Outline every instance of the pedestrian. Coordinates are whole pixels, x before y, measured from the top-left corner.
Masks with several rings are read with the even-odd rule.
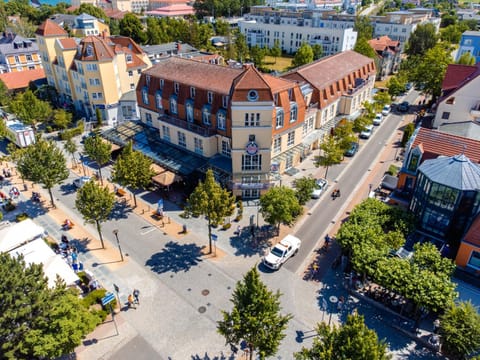
[[[441,320],[437,319],[433,322],[433,333],[436,334],[437,334],[440,327],[440,321]]]
[[[128,297],[128,306],[129,308],[133,308],[135,309],[137,308],[133,306],[134,304],[134,299],[132,294],[129,294]]]
[[[134,289],[133,294],[135,301],[135,303],[139,305],[139,297],[140,291],[138,289]]]
[[[328,249],[331,239],[329,235],[327,234],[325,237],[325,244],[324,242],[325,249]]]

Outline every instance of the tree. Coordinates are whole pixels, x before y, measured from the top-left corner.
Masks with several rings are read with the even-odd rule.
[[[438,38],[436,33],[436,29],[434,25],[430,23],[421,24],[416,27],[415,31],[413,31],[408,40],[406,47],[406,52],[409,56],[416,55],[424,55],[428,50],[432,48],[437,44]]]
[[[317,60],[321,58],[323,54],[323,49],[322,45],[318,44],[314,44],[313,46],[312,44],[312,50],[314,55],[314,59],[312,60]]]
[[[265,49],[260,47],[257,45],[256,45],[250,48],[250,56],[256,67],[260,67],[263,65],[263,61],[265,56]]]
[[[25,124],[32,125],[35,129],[37,123],[47,120],[51,116],[52,112],[50,105],[46,102],[38,99],[30,89],[28,89],[23,93],[19,93],[11,102],[9,106],[11,111]]]
[[[296,218],[301,214],[303,210],[298,200],[294,190],[291,189],[284,186],[276,186],[271,188],[264,194],[260,198],[260,211],[264,219],[267,223],[276,226],[278,230],[281,223],[289,226],[292,225]]]
[[[77,166],[75,157],[75,153],[77,150],[77,146],[74,141],[70,138],[68,138],[65,143],[64,146],[65,151],[71,156],[72,160],[72,167],[74,168]]]
[[[0,81],[0,106],[7,106],[9,105],[11,100],[11,96],[8,91],[8,89],[3,81]]]
[[[372,39],[373,35],[373,26],[369,17],[367,16],[359,16],[355,19],[354,28],[354,29],[357,33],[357,39],[363,38],[364,39],[368,40]]]
[[[440,318],[440,326],[439,331],[442,341],[442,351],[452,359],[466,359],[480,350],[480,315],[471,302],[459,302],[461,303],[451,305]]]
[[[86,183],[79,190],[78,188],[75,204],[76,209],[81,213],[86,223],[95,224],[100,238],[101,244],[103,249],[105,248],[101,229],[101,223],[107,221],[114,206],[115,200],[115,195],[109,190],[107,186],[103,187],[97,184],[95,181],[91,180]]]
[[[139,44],[144,44],[147,39],[147,35],[139,18],[135,14],[131,13],[127,13],[120,21],[120,35],[126,36],[131,38]]]
[[[274,44],[274,45],[270,50],[270,55],[274,57],[275,62],[276,64],[277,58],[278,56],[279,58],[282,54],[282,50],[280,45],[280,41],[277,39],[275,39]]]
[[[235,38],[235,46],[237,53],[237,59],[238,61],[243,62],[248,56],[248,44],[247,46],[245,35],[241,33],[238,33]]]
[[[379,111],[386,105],[391,103],[391,97],[389,93],[384,91],[379,91],[374,95],[375,107],[375,111]]]
[[[303,177],[295,180],[295,193],[300,205],[304,205],[311,197],[312,193],[316,186],[316,183],[314,178],[308,177]]]
[[[303,348],[299,353],[294,354],[296,360],[307,360],[311,359],[334,360],[348,359],[367,360],[382,360],[391,359],[387,352],[387,344],[383,341],[379,341],[376,332],[370,329],[365,325],[363,316],[355,314],[348,315],[346,323],[342,326],[332,328],[324,323],[317,324],[317,331],[318,337],[314,338],[312,349]]]
[[[70,176],[66,164],[66,160],[62,152],[52,141],[48,141],[38,138],[36,143],[31,145],[26,148],[21,150],[18,155],[17,168],[23,178],[31,181],[37,184],[41,184],[49,193],[52,207],[55,207],[54,198],[51,190],[53,186],[61,183]]]
[[[102,8],[101,8],[89,3],[81,3],[80,6],[75,12],[78,15],[85,13],[95,17],[99,19],[102,19],[108,26],[110,19],[105,13]]]
[[[61,280],[57,279],[56,287],[52,289],[48,287],[48,283],[41,265],[32,263],[27,265],[22,257],[15,258],[6,253],[0,253],[0,316],[0,356],[4,359],[26,359],[57,358],[72,352],[79,345],[86,334],[90,333],[101,320],[86,309],[74,289],[66,289],[65,285]]]
[[[342,160],[344,151],[339,144],[335,137],[331,135],[329,135],[326,140],[321,143],[320,148],[322,150],[323,154],[317,157],[315,165],[318,166],[325,166],[325,178],[327,178],[328,171],[329,167],[335,164],[339,164]]]
[[[102,126],[103,122],[103,117],[102,112],[98,106],[95,110],[96,118],[96,127],[99,128]]]
[[[375,59],[377,58],[377,54],[373,48],[369,44],[367,39],[363,38],[358,38],[354,48],[354,51],[370,58]]]
[[[61,129],[65,129],[71,124],[72,118],[72,114],[62,109],[58,109],[53,111],[53,122],[56,127]]]
[[[456,63],[458,64],[469,65],[475,65],[476,61],[475,57],[470,54],[472,53],[468,52],[465,52],[467,53],[462,54]]]
[[[353,130],[353,122],[349,121],[343,118],[339,123],[335,129],[334,136],[337,143],[341,150],[344,152],[351,147],[351,143],[357,141],[356,136]]]
[[[206,174],[205,182],[200,181],[199,183],[187,200],[187,205],[185,209],[186,214],[197,216],[204,215],[208,223],[209,247],[209,253],[212,253],[212,236],[211,232],[212,226],[216,226],[222,223],[225,217],[232,215],[235,209],[235,197],[227,190],[222,188],[220,184],[215,181],[213,172],[210,168]]]
[[[146,39],[146,44],[151,45],[153,45],[160,44],[161,40],[160,36],[161,30],[160,26],[157,19],[154,17],[150,17],[149,15],[146,20],[147,24]]]
[[[406,88],[405,89],[406,83],[398,76],[391,76],[388,81],[386,85],[388,89],[388,94],[393,97],[393,96],[397,96],[405,92]]]
[[[300,46],[295,54],[294,58],[292,62],[292,67],[298,67],[312,62],[314,58],[314,55],[312,47],[308,44],[303,42],[301,46]]]
[[[112,145],[103,140],[98,134],[94,135],[86,138],[84,142],[84,149],[87,155],[97,163],[99,170],[99,176],[102,186],[103,184],[103,180],[101,170],[103,166],[109,161],[111,157]]]
[[[110,22],[110,26],[109,24],[110,30],[110,34],[113,35],[120,35],[120,24],[119,20],[115,19],[111,19]]]
[[[146,188],[151,182],[151,180],[155,173],[151,168],[152,164],[152,160],[141,152],[132,150],[132,142],[129,142],[117,159],[113,167],[112,180],[125,187],[132,187],[134,190]],[[135,208],[137,205],[136,196],[133,192]]]
[[[242,281],[238,281],[231,300],[233,304],[232,312],[222,311],[223,320],[219,321],[217,328],[218,332],[225,337],[226,343],[233,344],[238,344],[242,341],[245,341],[250,351],[250,360],[252,360],[254,351],[258,352],[260,359],[264,359],[274,355],[277,351],[281,341],[285,336],[284,332],[288,323],[293,316],[291,314],[281,315],[281,308],[279,299],[281,295],[279,291],[275,293],[271,292],[261,280],[257,270],[255,267],[246,273]]]

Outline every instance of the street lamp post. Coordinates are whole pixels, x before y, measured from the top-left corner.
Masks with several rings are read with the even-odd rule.
[[[113,234],[115,235],[118,247],[120,254],[122,263],[124,260],[124,259],[120,244],[118,236],[118,229],[114,229],[116,230],[113,230]]]

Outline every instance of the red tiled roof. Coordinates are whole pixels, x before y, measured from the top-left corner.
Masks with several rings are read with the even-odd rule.
[[[234,80],[234,88],[235,90],[232,96],[232,101],[242,101],[246,99],[246,94],[249,90],[253,89],[257,90],[259,96],[258,101],[269,101],[273,100],[272,92],[270,86],[260,72],[252,65],[246,65],[242,73]]]
[[[158,8],[154,10],[148,11],[145,13],[148,15],[157,16],[155,15],[162,16],[171,16],[190,15],[195,13],[195,11],[193,7],[185,4],[173,4],[175,5],[171,5]]]
[[[61,27],[53,21],[49,19],[48,19],[38,27],[35,33],[37,35],[46,37],[47,36],[68,36],[68,33]]]
[[[479,75],[479,67],[475,66],[455,64],[449,64],[446,71],[442,84],[442,90],[453,90],[458,88],[462,86],[466,82],[470,80],[470,79]]]
[[[77,43],[75,40],[75,38],[63,38],[65,39],[60,39],[58,40],[61,45],[63,49],[76,49],[77,47]]]
[[[480,246],[480,216],[477,216],[471,225],[463,240],[461,241],[465,241],[474,245]]]
[[[44,69],[35,69],[33,70],[24,71],[16,72],[12,72],[0,74],[0,80],[3,81],[6,86],[9,90],[14,90],[27,88],[30,82],[47,77],[45,75]]]
[[[129,48],[133,52],[137,54],[141,54],[144,52],[143,51],[137,43],[130,38],[129,37],[121,36],[113,36],[109,37],[109,40],[115,44],[117,44],[124,48]]]
[[[86,36],[80,43],[81,49],[78,55],[77,54],[77,59],[84,61],[98,61],[109,60],[113,59],[115,55],[112,48],[109,45],[106,40],[101,37],[93,36]]]
[[[369,40],[368,41],[369,44],[374,50],[379,51],[384,51],[386,47],[392,47],[394,48],[399,46],[400,42],[391,39],[387,36],[382,36],[377,38]]]
[[[111,9],[107,8],[103,10],[108,18],[120,20],[128,13],[127,11],[123,11],[116,9]]]
[[[434,130],[425,128],[420,128],[412,144],[412,149],[420,146],[423,151],[422,161],[429,159],[434,159],[441,155],[447,156],[451,157],[462,153],[474,163],[480,163],[480,141]]]

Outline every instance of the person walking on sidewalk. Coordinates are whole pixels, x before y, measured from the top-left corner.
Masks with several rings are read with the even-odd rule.
[[[139,306],[139,297],[140,291],[138,289],[134,289],[133,294],[135,302],[135,304],[138,304]]]

